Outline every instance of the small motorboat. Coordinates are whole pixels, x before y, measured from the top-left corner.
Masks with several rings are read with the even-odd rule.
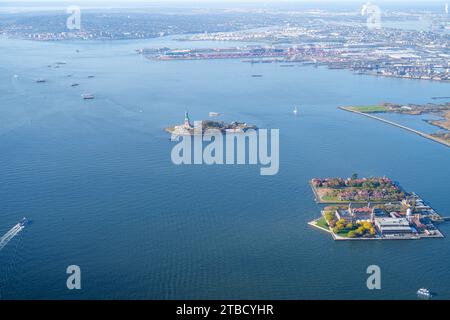
[[[25,225],[28,221],[26,217],[25,217],[19,222],[19,226],[24,227],[22,226],[26,226]]]
[[[95,98],[93,94],[91,93],[84,93],[80,96],[84,99],[87,100],[93,99]]]
[[[428,299],[432,298],[432,294],[431,293],[428,289],[424,288],[420,288],[417,292],[418,297],[422,299]]]

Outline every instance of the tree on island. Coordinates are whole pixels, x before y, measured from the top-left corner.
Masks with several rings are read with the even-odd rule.
[[[325,218],[327,221],[329,223],[334,220],[334,213],[330,212],[326,212],[325,214]]]
[[[351,231],[348,233],[348,237],[350,238],[354,238],[358,236],[357,235],[355,231]]]
[[[346,222],[346,221],[342,219],[337,221],[335,225],[332,229],[334,233],[346,233],[349,238],[355,238],[364,237],[368,238],[376,236],[376,231],[371,223],[367,221],[354,223],[350,222]]]

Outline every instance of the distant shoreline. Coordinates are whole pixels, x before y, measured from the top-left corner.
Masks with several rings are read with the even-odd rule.
[[[450,142],[445,141],[437,138],[431,135],[411,128],[397,123],[392,121],[388,120],[366,113],[354,110],[353,110],[349,107],[337,107],[340,109],[349,112],[355,113],[361,115],[380,121],[391,125],[405,130],[416,134],[430,140],[432,140],[448,147],[450,147]]]

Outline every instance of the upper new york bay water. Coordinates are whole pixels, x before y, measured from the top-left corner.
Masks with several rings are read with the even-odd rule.
[[[0,298],[8,299],[415,299],[419,287],[433,288],[441,299],[450,299],[450,237],[450,226],[447,222],[438,227],[446,238],[415,241],[337,241],[308,225],[320,212],[308,181],[315,177],[346,177],[357,171],[360,177],[387,176],[401,183],[403,188],[417,193],[443,215],[450,215],[449,180],[449,148],[399,128],[337,108],[352,105],[372,105],[382,102],[412,103],[423,104],[433,102],[432,97],[449,97],[449,84],[442,82],[356,75],[350,71],[300,65],[284,68],[277,64],[253,64],[231,59],[175,61],[156,61],[137,54],[135,49],[164,47],[179,48],[234,46],[240,43],[180,42],[172,36],[146,40],[42,42],[7,38],[0,39],[0,230],[3,235],[25,215],[30,223],[0,251]],[[261,176],[256,165],[173,165],[170,152],[175,144],[163,128],[183,122],[186,109],[192,121],[206,119],[211,111],[220,112],[227,121],[244,121],[262,128],[280,129],[280,166],[278,175]],[[66,290],[66,267],[78,264],[82,270],[82,290]],[[382,290],[368,290],[366,268],[374,263],[382,269]],[[425,132],[433,132],[434,128],[423,120],[397,115],[398,121]],[[96,99],[84,100],[79,96],[87,91],[94,93]],[[292,110],[298,104],[300,116],[294,116]],[[56,62],[65,62],[58,68],[53,67]],[[46,83],[35,83],[40,78],[46,79]]]

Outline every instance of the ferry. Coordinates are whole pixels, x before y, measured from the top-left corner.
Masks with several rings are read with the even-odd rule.
[[[23,218],[23,219],[19,221],[18,225],[22,227],[25,226],[25,225],[28,221],[26,217]]]
[[[83,99],[87,100],[89,99],[93,99],[95,98],[93,94],[89,93],[84,93],[81,95]]]
[[[430,299],[432,296],[431,292],[428,289],[424,288],[420,288],[417,292],[418,297],[424,299]]]

